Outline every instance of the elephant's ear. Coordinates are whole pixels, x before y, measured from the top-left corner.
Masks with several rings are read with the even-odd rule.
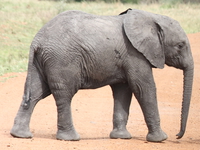
[[[130,41],[135,48],[144,55],[151,64],[155,67],[160,68],[164,68],[165,59],[162,41],[162,35],[163,35],[161,27],[154,20],[154,14],[138,10],[132,10],[128,11],[124,19],[124,29],[127,36]]]

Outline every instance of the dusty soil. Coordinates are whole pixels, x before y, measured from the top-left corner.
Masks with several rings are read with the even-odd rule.
[[[158,101],[161,120],[161,125],[164,131],[168,134],[168,138],[166,141],[159,143],[153,143],[145,141],[147,130],[140,107],[134,97],[132,101],[129,120],[127,127],[133,137],[131,140],[113,139],[109,139],[109,134],[112,129],[112,115],[113,103],[111,91],[109,86],[94,90],[83,90],[78,92],[73,99],[72,107],[73,113],[74,124],[81,137],[81,140],[76,142],[68,141],[61,141],[57,140],[55,135],[56,131],[57,114],[54,100],[52,96],[50,96],[39,102],[36,107],[32,116],[30,127],[35,136],[31,139],[25,139],[13,138],[9,133],[12,126],[14,118],[21,102],[26,73],[11,73],[0,77],[0,121],[0,149],[4,150],[11,149],[21,150],[56,149],[71,149],[100,150],[115,149],[113,150],[145,149],[149,150],[154,149],[170,150],[174,149],[195,150],[200,150],[200,33],[188,35],[190,41],[195,63],[195,70],[193,92],[189,116],[186,133],[182,139],[177,140],[175,135],[179,132],[180,120],[183,77],[182,71],[172,68],[166,66],[164,70],[156,69],[154,71],[157,88]]]

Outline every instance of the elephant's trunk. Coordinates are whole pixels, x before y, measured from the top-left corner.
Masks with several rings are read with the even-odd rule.
[[[192,91],[193,78],[193,74],[194,70],[193,63],[191,63],[191,65],[183,70],[184,74],[184,82],[183,97],[182,106],[181,119],[181,123],[180,132],[176,135],[178,140],[179,139],[182,138],[185,132],[186,126],[189,110],[191,97]]]

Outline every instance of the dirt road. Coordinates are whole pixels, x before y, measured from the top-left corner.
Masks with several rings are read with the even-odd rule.
[[[111,91],[109,86],[104,87],[96,90],[83,90],[78,92],[73,99],[72,107],[74,123],[77,130],[81,137],[81,140],[76,142],[68,141],[60,141],[56,140],[57,116],[55,102],[52,96],[50,96],[38,103],[34,111],[31,122],[30,127],[34,135],[33,139],[23,139],[13,138],[9,133],[12,126],[14,118],[21,102],[26,73],[15,73],[7,74],[1,77],[0,78],[0,149],[3,150],[46,150],[44,149],[60,150],[64,149],[69,150],[75,149],[80,150],[125,150],[136,149],[149,150],[153,149],[171,150],[175,150],[179,149],[184,150],[200,150],[200,33],[188,35],[190,41],[195,63],[195,70],[193,92],[186,134],[182,139],[177,140],[175,135],[179,132],[180,123],[180,119],[183,79],[182,71],[172,68],[166,66],[165,69],[155,69],[154,74],[156,82],[159,107],[162,129],[168,134],[168,138],[166,141],[159,143],[153,143],[145,141],[147,130],[140,107],[134,97],[132,101],[129,120],[127,127],[133,137],[131,140],[113,139],[109,139],[109,134],[112,129],[112,121],[113,103]]]

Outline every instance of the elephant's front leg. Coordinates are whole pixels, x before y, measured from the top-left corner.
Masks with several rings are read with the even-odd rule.
[[[131,102],[132,94],[132,93],[128,85],[123,83],[121,84],[117,84],[111,85],[112,90],[113,92],[114,102],[114,106],[113,123],[113,130],[110,134],[110,138],[114,138],[129,139],[131,138],[131,134],[127,131],[126,127],[129,114],[129,107]]]
[[[160,126],[160,120],[157,103],[156,93],[156,89],[152,73],[150,73],[147,75],[146,76],[144,72],[143,74],[138,75],[138,78],[136,78],[130,82],[130,85],[133,90],[133,92],[138,101],[143,112],[144,117],[148,128],[148,132],[147,137],[146,136],[147,141],[155,142],[159,142],[163,141],[167,139],[167,137],[166,133],[163,132]]]

